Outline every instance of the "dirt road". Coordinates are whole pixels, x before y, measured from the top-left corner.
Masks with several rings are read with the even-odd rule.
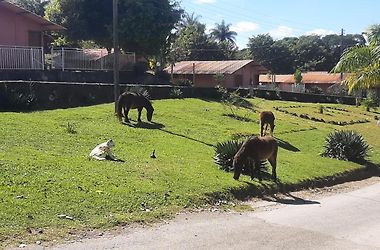
[[[262,200],[257,199],[247,202],[256,210],[249,212],[215,212],[185,213],[178,216],[172,221],[144,228],[125,229],[121,234],[115,235],[106,234],[92,239],[85,239],[80,242],[65,244],[54,247],[53,249],[330,249],[380,249],[380,196],[380,177],[374,177],[361,181],[342,184],[333,187],[295,192],[285,195],[279,195],[266,197]],[[43,249],[42,245],[29,248],[30,249]]]

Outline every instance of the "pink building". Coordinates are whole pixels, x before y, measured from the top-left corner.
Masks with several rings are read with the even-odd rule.
[[[214,87],[218,84],[217,75],[224,76],[220,83],[223,86],[227,88],[248,87],[259,84],[259,75],[267,72],[266,68],[256,63],[252,60],[228,60],[226,61],[183,61],[175,63],[174,68],[168,67],[164,70],[173,75],[173,82],[186,79],[192,82],[195,87]]]
[[[320,88],[323,93],[328,93],[330,87],[334,86],[341,86],[341,75],[336,73],[322,72],[309,72],[305,73],[302,73],[302,79],[301,84],[304,88],[302,89],[306,90],[311,89],[314,87]],[[290,92],[294,90],[294,83],[295,85],[294,75],[288,74],[290,75],[260,75],[259,80],[260,84],[264,86],[268,85],[266,86],[273,85],[274,82],[280,90],[284,91],[288,91]]]
[[[44,38],[45,31],[60,30],[65,29],[61,26],[53,23],[37,15],[9,2],[0,0],[0,46],[27,46],[40,47],[45,45]]]

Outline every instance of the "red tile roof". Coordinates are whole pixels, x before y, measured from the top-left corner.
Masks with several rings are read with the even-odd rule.
[[[302,79],[301,83],[308,84],[332,84],[341,83],[341,81],[340,74],[324,72],[309,72],[305,73],[302,73]],[[296,81],[294,81],[294,76],[289,74],[290,75],[275,75],[275,81],[278,83],[285,83],[292,84]],[[259,78],[259,82],[260,82],[265,84],[273,82],[271,80],[271,76],[269,75],[260,75]]]
[[[252,60],[229,60],[225,61],[183,61],[175,63],[173,70],[173,74],[193,74],[193,65],[195,65],[195,74],[215,74],[219,73],[224,74],[232,74],[238,70],[249,64],[252,64],[252,66],[257,67],[262,71],[264,72],[268,71],[264,67],[256,63]],[[167,67],[165,70],[170,73],[171,71],[171,67]]]

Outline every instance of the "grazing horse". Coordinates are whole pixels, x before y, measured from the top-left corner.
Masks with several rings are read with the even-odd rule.
[[[130,109],[137,109],[138,111],[138,122],[141,122],[141,112],[144,107],[147,111],[147,120],[151,122],[154,109],[150,101],[144,96],[140,94],[131,92],[124,92],[119,96],[117,104],[117,115],[120,122],[122,122],[123,110],[124,112],[125,122],[129,124],[128,114]]]
[[[275,118],[274,114],[270,111],[262,111],[260,114],[260,135],[263,136],[265,135],[268,128],[268,124],[270,127],[270,134],[273,138],[273,133],[275,125],[274,123],[275,119]],[[265,131],[264,129],[264,125],[266,125],[265,127]]]
[[[261,137],[254,136],[249,138],[243,143],[241,147],[235,155],[233,160],[234,174],[234,179],[238,180],[242,171],[244,165],[250,168],[251,176],[252,180],[254,175],[254,171],[257,171],[259,179],[261,182],[260,166],[262,161],[268,160],[272,167],[272,176],[273,180],[277,180],[276,170],[277,160],[278,144],[276,140],[272,137],[269,136]],[[254,170],[251,164],[253,160],[255,165]]]

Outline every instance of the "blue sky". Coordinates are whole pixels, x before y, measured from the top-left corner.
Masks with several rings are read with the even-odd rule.
[[[342,27],[345,34],[359,34],[364,31],[369,25],[376,24],[380,24],[380,0],[262,0],[180,0],[180,6],[188,13],[194,13],[199,17],[199,21],[207,25],[208,29],[214,28],[215,23],[221,23],[222,20],[231,25],[230,29],[237,32],[236,42],[239,48],[245,48],[249,37],[256,35],[269,33],[273,38],[278,39],[290,36],[297,36],[311,34],[317,34],[321,35],[330,34],[340,34]]]

